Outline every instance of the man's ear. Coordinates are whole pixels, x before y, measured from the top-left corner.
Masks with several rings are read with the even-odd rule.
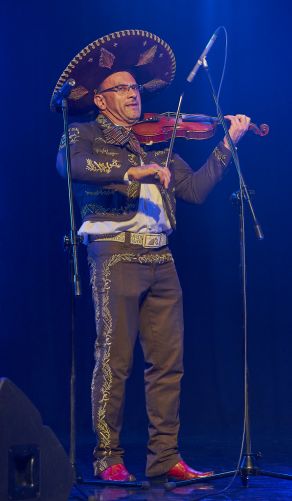
[[[107,106],[106,105],[106,101],[103,95],[101,94],[96,93],[94,96],[94,102],[97,107],[102,111],[104,111],[105,110]]]

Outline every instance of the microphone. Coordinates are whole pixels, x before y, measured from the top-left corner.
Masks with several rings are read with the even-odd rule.
[[[56,109],[61,107],[62,105],[62,100],[67,97],[68,97],[72,89],[75,87],[76,83],[74,79],[73,78],[69,78],[55,94],[53,95],[51,103],[51,108]]]
[[[218,36],[218,34],[221,28],[221,26],[215,30],[215,31],[206,46],[195,65],[189,74],[187,78],[187,82],[190,83],[192,82],[195,76],[199,70],[204,60],[211,49],[216,40]]]

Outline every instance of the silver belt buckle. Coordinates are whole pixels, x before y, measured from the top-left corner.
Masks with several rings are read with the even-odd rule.
[[[147,234],[143,236],[143,247],[148,248],[157,248],[161,247],[162,236],[164,236],[161,234]]]

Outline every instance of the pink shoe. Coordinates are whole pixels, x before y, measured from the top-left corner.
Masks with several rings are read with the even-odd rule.
[[[109,467],[102,471],[98,476],[101,479],[106,481],[110,480],[111,481],[120,481],[125,482],[130,481],[134,481],[136,480],[134,476],[128,472],[124,465],[120,463],[121,464],[116,464]]]
[[[212,476],[214,473],[213,471],[205,472],[203,472],[197,471],[188,466],[182,459],[167,472],[167,475],[169,479],[178,481],[183,480],[187,480],[206,477]]]

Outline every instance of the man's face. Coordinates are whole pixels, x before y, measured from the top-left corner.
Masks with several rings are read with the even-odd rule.
[[[118,72],[111,75],[104,80],[101,85],[98,93],[94,96],[94,101],[96,105],[104,115],[106,115],[114,124],[128,127],[135,123],[140,118],[141,112],[141,100],[139,90],[130,89],[124,94],[119,92],[111,91],[102,93],[105,90],[120,85],[137,84],[134,78],[129,72]]]

